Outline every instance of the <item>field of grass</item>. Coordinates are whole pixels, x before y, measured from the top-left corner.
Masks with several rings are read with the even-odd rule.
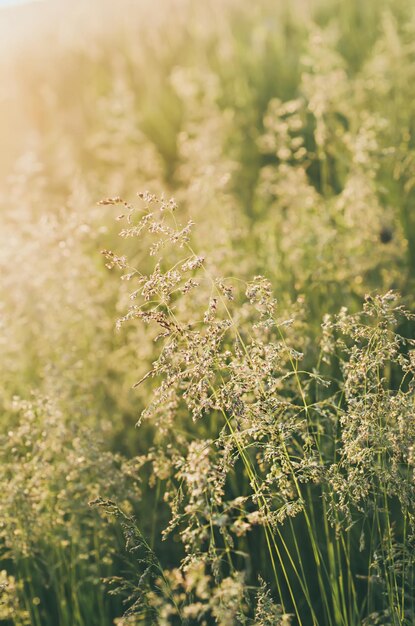
[[[415,622],[415,80],[415,4],[410,0],[93,0],[64,3],[50,0],[0,9],[0,560],[0,624],[7,626],[413,626]]]

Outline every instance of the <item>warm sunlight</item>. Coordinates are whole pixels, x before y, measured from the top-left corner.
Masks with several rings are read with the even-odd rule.
[[[30,4],[36,2],[40,2],[44,0],[0,0],[0,8],[9,6],[16,5]]]

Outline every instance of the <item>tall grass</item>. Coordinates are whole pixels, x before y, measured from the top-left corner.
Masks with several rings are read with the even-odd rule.
[[[336,317],[325,316],[318,357],[309,370],[302,369],[309,351],[299,331],[304,328],[303,310],[298,306],[290,320],[281,315],[269,281],[260,276],[249,282],[214,275],[207,260],[194,252],[190,240],[191,223],[180,225],[175,218],[176,203],[140,193],[144,206],[138,210],[116,198],[104,200],[104,204],[123,204],[129,213],[118,216],[129,223],[120,233],[123,238],[140,237],[141,249],[149,235],[149,253],[156,257],[154,269],[149,275],[107,249],[103,251],[110,268],[118,266],[134,287],[130,297],[134,302],[118,324],[138,320],[154,329],[154,341],[161,345],[152,367],[136,384],[153,380],[152,400],[140,419],[154,421],[157,435],[154,444],[142,462],[149,464],[149,475],[157,478],[171,510],[171,519],[163,535],[165,539],[171,535],[184,544],[181,570],[166,570],[160,580],[160,564],[146,547],[143,556],[144,569],[135,589],[136,600],[127,614],[127,623],[168,623],[218,620],[222,623],[260,623],[257,611],[266,591],[259,586],[256,610],[253,596],[256,580],[271,579],[282,620],[300,624],[410,623],[414,620],[412,603],[413,559],[411,552],[413,509],[412,463],[413,431],[412,341],[397,332],[398,326],[414,317],[397,303],[396,295],[367,296],[362,311],[351,315],[344,306]],[[190,413],[196,426],[181,428]],[[127,528],[135,528],[132,518]]]
[[[1,569],[0,622],[22,626],[133,624],[279,624],[333,626],[413,623],[413,299],[413,273],[415,268],[413,62],[414,6],[408,0],[298,0],[294,2],[215,0],[204,4],[186,0],[159,3],[98,0],[64,7],[47,3],[0,13],[3,46],[9,46],[1,59],[0,130],[4,147],[0,160],[2,228],[0,234],[1,467],[0,534]],[[123,282],[105,266],[121,268]]]

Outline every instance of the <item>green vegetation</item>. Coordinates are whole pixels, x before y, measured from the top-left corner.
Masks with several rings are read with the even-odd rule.
[[[1,62],[0,132],[5,146],[0,162],[2,222],[0,248],[0,623],[9,626],[253,625],[258,626],[412,626],[415,622],[415,283],[415,6],[408,0],[259,0],[159,1],[97,0],[60,9],[51,2],[0,13],[0,29],[16,28]]]

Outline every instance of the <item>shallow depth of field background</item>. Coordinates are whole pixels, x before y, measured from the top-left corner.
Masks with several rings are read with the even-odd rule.
[[[162,467],[162,449],[168,459],[172,426],[146,420],[136,426],[142,411],[152,399],[152,379],[133,387],[147,373],[158,354],[153,329],[143,323],[126,324],[117,332],[116,321],[129,307],[129,286],[115,270],[110,271],[100,250],[114,250],[149,274],[154,266],[139,238],[120,239],[117,217],[124,207],[98,201],[119,196],[135,205],[141,191],[176,198],[179,223],[193,220],[192,248],[209,260],[211,273],[245,282],[260,274],[269,280],[282,317],[297,316],[294,339],[306,357],[303,369],[316,372],[323,317],[346,308],[352,315],[361,309],[366,295],[395,291],[409,311],[414,308],[415,230],[415,6],[411,0],[207,0],[90,0],[82,2],[37,2],[0,9],[0,559],[0,623],[10,626],[110,626],[133,604],[143,566],[136,553],[131,554],[119,517],[87,504],[99,498],[113,501],[135,523],[166,571],[177,570],[186,551],[177,536],[161,541],[170,516],[164,492],[173,488]],[[341,600],[323,606],[318,585],[294,586],[298,608],[283,583],[284,611],[264,614],[246,608],[246,624],[278,624],[308,625],[413,624],[413,584],[406,578],[402,588],[386,594],[375,586],[370,602],[365,598],[369,563],[376,550],[363,550],[347,570],[357,587],[354,610],[347,608],[351,587],[342,595],[339,575],[333,585]],[[234,606],[227,605],[223,586],[211,592],[216,604],[199,619],[190,612],[164,611],[150,594],[144,614],[125,618],[120,624],[243,624]],[[248,589],[265,581],[276,604],[280,603],[266,543],[256,526],[235,557]],[[180,404],[175,427],[194,454],[194,464],[201,462],[191,442],[216,439],[219,432],[214,411],[197,421]],[[226,485],[233,498],[248,495],[250,481],[242,465],[234,465],[235,480]],[[317,580],[312,548],[304,550],[303,576]],[[398,545],[407,541],[397,516],[388,529]],[[350,552],[357,555],[362,532],[355,514]],[[122,596],[108,594],[114,575],[127,582]],[[158,450],[158,469],[142,459],[151,449]],[[243,330],[250,318],[241,304],[238,322]],[[413,320],[401,324],[409,338],[413,335]],[[327,376],[338,377],[338,369],[326,367]],[[301,543],[302,521],[294,529]],[[307,609],[306,593],[317,614]],[[205,306],[195,297],[191,307]],[[330,597],[330,575],[324,584]],[[391,495],[390,510],[399,505]]]

